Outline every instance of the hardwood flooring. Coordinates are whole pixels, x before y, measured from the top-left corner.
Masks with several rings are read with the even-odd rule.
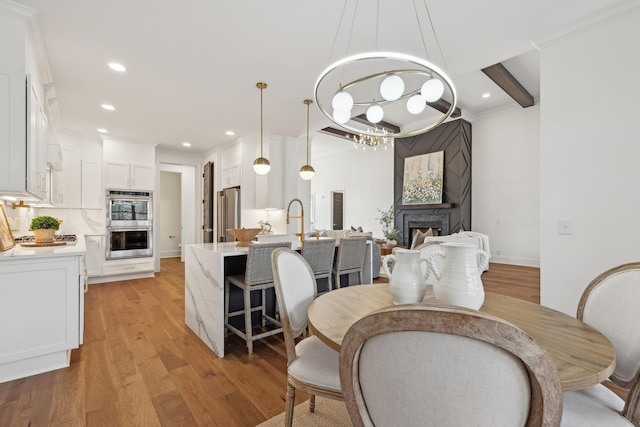
[[[243,341],[231,336],[228,340],[225,358],[219,359],[184,325],[184,265],[178,258],[162,259],[161,271],[155,278],[125,281],[90,286],[85,299],[85,329],[84,344],[72,353],[71,367],[0,384],[0,426],[253,426],[284,411],[286,386],[286,359],[284,342],[278,335],[255,343],[254,355],[248,356]],[[482,276],[485,290],[505,294],[539,303],[539,269],[491,263],[490,270]],[[297,392],[296,405],[309,398],[304,392]]]

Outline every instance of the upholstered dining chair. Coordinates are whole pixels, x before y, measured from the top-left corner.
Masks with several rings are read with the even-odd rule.
[[[559,426],[562,411],[562,394],[560,381],[554,361],[544,348],[517,327],[497,317],[473,310],[448,306],[402,305],[374,311],[351,326],[343,339],[340,354],[340,376],[346,406],[354,426],[496,426]]]
[[[358,273],[359,283],[363,284],[363,268],[366,251],[367,241],[366,237],[350,237],[348,238],[342,238],[338,246],[338,251],[333,269],[333,273],[335,277],[335,283],[338,290],[341,286],[341,275],[353,273]]]
[[[269,243],[251,243],[248,249],[245,274],[226,276],[225,281],[225,303],[224,322],[227,329],[245,340],[249,354],[253,354],[253,341],[283,332],[279,320],[268,315],[266,309],[266,290],[274,287],[271,263],[271,254],[274,249],[282,247],[291,247],[291,242],[271,242]],[[243,309],[230,312],[230,297],[231,285],[241,289],[243,294]],[[252,313],[256,311],[261,311],[261,327],[265,327],[267,321],[277,327],[258,333],[254,335]],[[231,324],[229,317],[244,316],[244,331]],[[260,304],[252,306],[250,294],[261,291]]]
[[[309,264],[313,272],[316,279],[327,278],[328,282],[327,287],[327,291],[332,291],[332,271],[335,254],[335,239],[320,239],[316,240],[312,239],[307,239],[303,242],[302,251],[302,255]]]
[[[314,412],[316,395],[342,401],[342,394],[339,375],[339,353],[326,345],[317,336],[309,336],[296,343],[296,339],[306,332],[308,321],[308,307],[317,295],[315,276],[309,265],[301,255],[289,249],[282,248],[272,251],[272,266],[277,298],[286,346],[288,371],[285,426],[292,426],[296,388],[302,390],[310,394],[309,411]]]
[[[583,390],[565,393],[562,426],[566,427],[577,426],[583,427],[594,426],[633,426],[640,427],[640,262],[633,262],[614,267],[597,276],[584,291],[578,305],[577,317],[597,329],[606,336],[613,345],[616,352],[616,367],[610,379],[613,383],[628,391],[628,397],[625,401],[608,388],[600,384]]]

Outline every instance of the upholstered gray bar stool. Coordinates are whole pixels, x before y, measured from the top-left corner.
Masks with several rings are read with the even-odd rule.
[[[271,254],[274,249],[281,247],[291,248],[291,242],[271,242],[269,243],[253,243],[249,246],[246,265],[245,274],[241,275],[233,275],[225,277],[225,313],[224,322],[227,329],[245,340],[250,355],[253,351],[253,341],[283,332],[280,322],[266,313],[266,290],[274,287],[271,259]],[[229,313],[229,298],[231,284],[241,289],[243,293],[243,308]],[[264,329],[267,321],[278,327],[257,334],[253,334],[252,315],[256,311],[261,311],[261,324]],[[244,332],[229,323],[229,317],[244,315]],[[260,305],[251,306],[251,293],[261,291]]]
[[[358,273],[359,284],[363,284],[363,266],[365,257],[367,241],[366,237],[350,237],[341,239],[339,245],[335,264],[333,268],[333,273],[335,276],[335,283],[338,290],[341,286],[341,281],[340,276],[343,274]]]
[[[335,239],[322,239],[316,240],[312,239],[308,239],[303,242],[302,251],[302,255],[310,266],[316,279],[327,278],[328,282],[327,291],[332,291],[332,271],[335,254]]]

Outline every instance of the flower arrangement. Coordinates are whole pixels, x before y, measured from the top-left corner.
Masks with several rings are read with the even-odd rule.
[[[394,229],[394,205],[392,204],[388,210],[384,211],[377,209],[381,215],[379,218],[375,218],[380,222],[383,230],[383,234],[388,241],[396,240],[400,234],[400,230]]]

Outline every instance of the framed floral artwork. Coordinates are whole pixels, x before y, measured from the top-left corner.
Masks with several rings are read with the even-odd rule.
[[[4,251],[13,248],[15,244],[6,215],[4,208],[4,206],[0,204],[0,251]]]
[[[403,188],[402,205],[442,204],[443,184],[444,158],[444,151],[439,151],[405,158],[404,163]]]

